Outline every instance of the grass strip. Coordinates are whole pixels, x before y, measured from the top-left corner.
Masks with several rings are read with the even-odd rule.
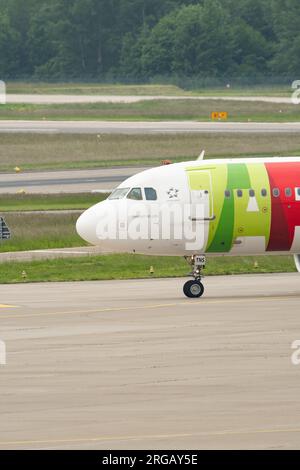
[[[0,194],[0,213],[11,212],[29,211],[74,210],[84,210],[106,199],[108,195],[87,193],[80,193],[76,194]]]
[[[75,134],[71,135],[25,134],[6,134],[1,134],[0,157],[0,172],[13,172],[16,165],[23,170],[45,170],[103,168],[114,166],[147,165],[155,166],[165,159],[170,159],[175,162],[180,161],[194,160],[204,148],[206,151],[206,158],[238,157],[249,156],[300,155],[300,133],[290,133],[250,134],[246,133],[230,134],[209,133],[197,134],[187,134],[129,135],[118,134],[114,135],[87,135]]]
[[[210,121],[212,112],[216,111],[220,112],[224,111],[228,112],[228,122],[291,122],[300,120],[300,107],[293,104],[284,104],[260,102],[250,102],[218,100],[198,100],[194,99],[184,100],[157,100],[143,101],[129,104],[119,103],[66,104],[39,105],[29,104],[8,104],[0,106],[0,119],[5,120],[52,120],[83,121],[87,120],[134,121],[179,121],[183,120]]]
[[[124,254],[120,255],[90,256],[91,257],[22,262],[12,262],[1,264],[0,279],[1,284],[15,283],[81,281],[148,278],[155,277],[179,277],[186,276],[189,271],[189,267],[183,258],[153,257]],[[261,257],[213,257],[208,259],[207,269],[205,271],[206,275],[242,274],[247,273],[271,273],[296,272],[292,257],[288,256],[263,256]],[[151,265],[154,269],[154,275],[149,274]],[[24,279],[24,270],[27,275]]]

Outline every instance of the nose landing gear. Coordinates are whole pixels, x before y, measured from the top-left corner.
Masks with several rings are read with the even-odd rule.
[[[206,260],[205,256],[195,255],[189,258],[186,258],[189,263],[193,268],[192,277],[193,275],[194,279],[185,283],[183,290],[184,294],[189,298],[199,298],[203,296],[205,290],[203,285],[201,281],[202,277],[201,271],[205,268]]]
[[[204,293],[204,286],[201,282],[200,280],[192,280],[185,283],[183,290],[186,297],[191,298],[200,298]]]

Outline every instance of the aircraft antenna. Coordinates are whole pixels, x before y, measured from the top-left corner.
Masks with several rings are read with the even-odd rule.
[[[198,158],[198,161],[200,161],[204,160],[206,151],[204,150],[203,150]]]

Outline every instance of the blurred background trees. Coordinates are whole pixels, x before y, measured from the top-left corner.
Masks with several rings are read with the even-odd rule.
[[[299,0],[206,0],[50,0],[0,0],[0,79],[27,78],[55,80],[76,78],[102,80],[117,79],[146,81],[155,77],[196,77],[204,79],[232,77],[261,77],[272,76],[300,78],[300,15]]]

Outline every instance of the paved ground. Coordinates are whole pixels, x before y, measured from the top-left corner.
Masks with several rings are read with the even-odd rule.
[[[58,249],[38,250],[27,251],[17,252],[6,252],[0,253],[0,264],[13,261],[18,261],[22,262],[24,261],[43,260],[63,258],[77,257],[81,257],[91,255],[91,256],[103,254],[107,254],[109,252],[105,250],[105,252],[98,247],[88,246],[89,247],[67,248]]]
[[[54,104],[99,103],[121,103],[128,104],[142,101],[165,100],[218,100],[264,102],[286,104],[291,104],[291,97],[257,97],[219,96],[167,96],[150,96],[146,95],[142,96],[136,96],[90,95],[61,95],[57,94],[53,95],[21,94],[7,94],[7,103],[16,104]]]
[[[9,174],[5,173],[0,174],[0,193],[16,193],[23,190],[29,193],[57,193],[61,192],[68,193],[89,192],[95,190],[106,191],[110,192],[127,178],[144,170],[147,167],[122,167],[120,168],[97,169],[85,170],[49,171],[39,172],[13,173]]]
[[[249,122],[241,123],[219,122],[174,121],[154,122],[147,121],[145,122],[103,121],[22,121],[2,120],[0,123],[0,133],[50,133],[55,134],[59,133],[70,134],[76,133],[93,134],[155,134],[162,133],[166,134],[183,133],[207,133],[211,132],[216,133],[283,133],[300,132],[300,122],[288,123],[259,123]]]
[[[280,275],[219,277],[206,279],[206,298],[196,301],[184,299],[181,293],[183,280],[161,280],[0,286],[0,335],[7,347],[7,365],[0,367],[1,402],[0,449],[38,448],[79,449],[167,449],[240,448],[273,449],[300,448],[300,411],[299,392],[300,368],[291,364],[292,342],[300,337],[300,275]]]

